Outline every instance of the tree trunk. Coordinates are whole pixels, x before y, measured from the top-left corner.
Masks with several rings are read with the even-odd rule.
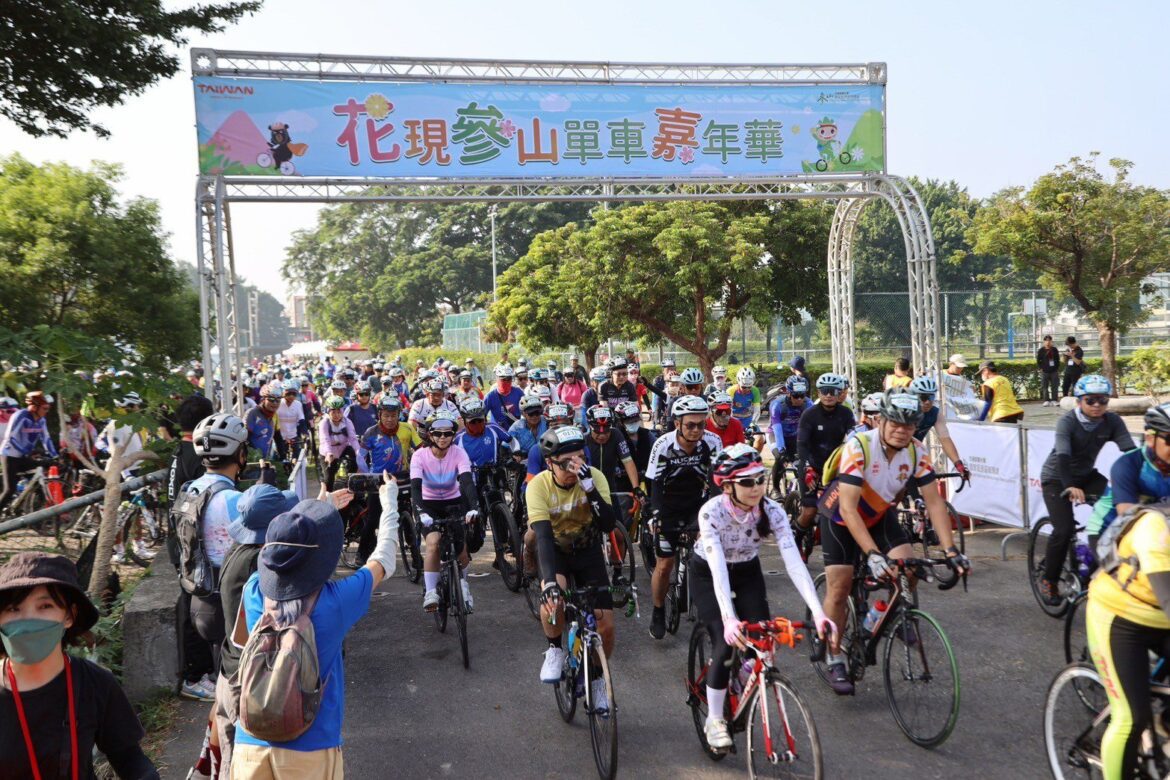
[[[96,604],[101,606],[103,595],[110,573],[113,548],[118,530],[117,525],[118,513],[121,502],[121,472],[123,468],[123,451],[127,442],[119,443],[114,433],[116,424],[112,420],[106,428],[106,436],[110,444],[110,456],[103,475],[105,480],[105,494],[103,502],[102,515],[92,574],[88,587],[90,598]]]
[[[583,349],[586,370],[589,371],[596,365],[596,357],[599,346],[591,344],[585,346]]]
[[[1098,321],[1097,326],[1102,354],[1102,373],[1110,382],[1114,389],[1114,396],[1118,396],[1119,390],[1117,379],[1117,330],[1107,323]]]
[[[765,338],[766,346],[764,359],[760,362],[763,363],[768,362],[773,352],[772,347],[772,334],[774,322],[770,320],[765,331]]]
[[[980,309],[980,326],[979,349],[979,358],[982,360],[986,355],[987,325],[988,323],[989,293],[985,292],[982,295],[982,306]]]

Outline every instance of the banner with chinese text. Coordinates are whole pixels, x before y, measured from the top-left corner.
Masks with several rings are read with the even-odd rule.
[[[391,177],[674,177],[773,176],[884,171],[884,86],[745,86],[531,85],[309,81],[199,77],[194,79],[200,168],[202,174]]]

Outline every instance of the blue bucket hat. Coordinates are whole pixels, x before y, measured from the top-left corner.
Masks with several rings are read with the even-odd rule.
[[[805,367],[805,358],[802,356],[796,356],[790,360],[790,368],[797,370],[803,371]]]
[[[315,499],[307,499],[298,503],[289,511],[276,516],[269,525],[259,559],[258,567],[260,592],[266,597],[279,601],[301,598],[315,592],[327,582],[337,566],[343,544],[343,522],[337,510],[329,503]]]
[[[257,545],[264,543],[267,529],[272,519],[280,514],[291,510],[300,501],[294,491],[282,491],[269,484],[257,484],[245,491],[241,496],[237,505],[239,516],[229,524],[229,534],[238,544]]]

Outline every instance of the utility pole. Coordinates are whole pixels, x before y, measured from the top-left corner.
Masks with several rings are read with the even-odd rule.
[[[493,291],[493,302],[498,301],[497,280],[497,257],[496,234],[496,218],[497,208],[496,204],[492,204],[489,208],[489,214],[491,225],[491,243],[492,265]]]

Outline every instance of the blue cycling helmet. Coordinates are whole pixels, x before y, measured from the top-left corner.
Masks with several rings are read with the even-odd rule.
[[[1075,384],[1073,393],[1074,397],[1079,398],[1086,395],[1112,395],[1112,386],[1108,379],[1100,375],[1094,374],[1089,374],[1080,378]]]
[[[932,376],[921,376],[914,379],[909,386],[909,392],[919,395],[937,395],[938,391],[938,383]]]
[[[808,380],[803,376],[792,375],[786,380],[785,385],[786,389],[789,394],[807,394],[809,390]]]

